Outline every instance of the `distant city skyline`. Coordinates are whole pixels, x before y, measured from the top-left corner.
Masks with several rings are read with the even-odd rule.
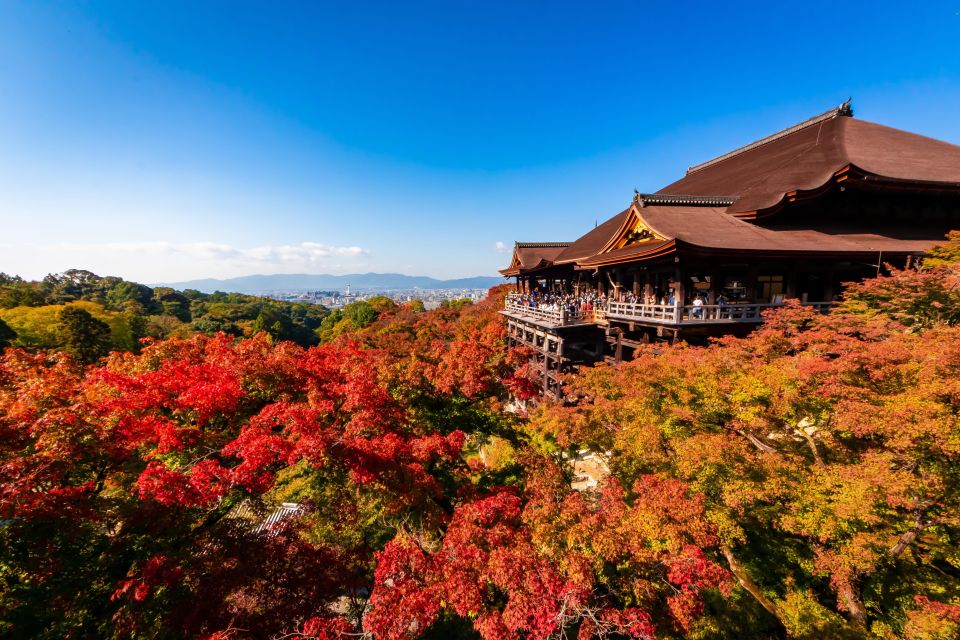
[[[97,1],[0,4],[0,271],[35,278],[74,267],[148,283],[280,273],[400,273],[446,279],[493,275],[508,262],[514,240],[572,240],[626,207],[634,189],[656,191],[695,164],[852,99],[856,117],[960,144],[960,6],[955,2],[753,4],[683,3],[672,7],[646,3],[486,2],[244,4],[167,2],[159,4]]]

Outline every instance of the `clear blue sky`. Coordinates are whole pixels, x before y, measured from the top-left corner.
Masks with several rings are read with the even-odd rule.
[[[513,240],[571,240],[626,206],[634,189],[655,191],[694,164],[836,105],[852,95],[856,116],[960,144],[960,0],[941,2],[565,2],[508,1],[370,2],[19,2],[0,1],[0,270],[35,277],[74,266],[148,282],[256,273],[390,271],[448,277],[491,275],[506,263]]]

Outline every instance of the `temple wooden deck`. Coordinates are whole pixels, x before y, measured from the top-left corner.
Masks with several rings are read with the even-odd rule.
[[[653,305],[637,303],[609,302],[605,306],[596,308],[588,314],[577,314],[561,309],[537,308],[521,303],[521,296],[510,294],[506,299],[503,314],[516,319],[530,322],[542,328],[554,330],[567,327],[586,325],[609,325],[611,321],[624,321],[649,326],[669,326],[673,327],[703,325],[758,323],[763,321],[763,312],[784,306],[783,304],[665,305]],[[835,303],[829,302],[801,302],[805,306],[810,306],[821,312],[827,312]]]

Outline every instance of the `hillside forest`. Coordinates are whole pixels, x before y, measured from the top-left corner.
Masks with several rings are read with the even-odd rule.
[[[199,334],[214,335],[221,332],[233,337],[250,336],[263,332],[275,340],[293,342],[304,347],[314,346],[347,331],[360,329],[370,324],[383,312],[394,310],[397,306],[390,298],[379,296],[349,304],[332,312],[321,305],[279,301],[257,296],[219,292],[208,294],[193,290],[178,291],[168,287],[152,287],[114,277],[101,277],[84,270],[70,270],[62,274],[52,274],[39,281],[30,281],[0,273],[0,344],[35,349],[68,351],[89,364],[112,351],[130,351],[138,354],[144,338],[161,339]]]
[[[749,337],[720,339],[707,346],[651,344],[627,364],[586,368],[567,380],[565,402],[537,402],[535,374],[523,349],[508,351],[500,311],[507,287],[494,288],[484,301],[425,311],[421,305],[378,302],[336,313],[227,294],[178,293],[72,271],[34,284],[4,276],[0,286],[0,636],[15,638],[383,639],[804,638],[929,640],[960,637],[960,235],[956,232],[921,265],[848,286],[841,304],[827,316],[792,303],[773,312]],[[602,459],[606,473],[593,488],[572,487],[583,451]]]

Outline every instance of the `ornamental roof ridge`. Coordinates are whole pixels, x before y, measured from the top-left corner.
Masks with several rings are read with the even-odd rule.
[[[790,127],[784,129],[756,141],[733,150],[702,163],[694,165],[688,168],[686,174],[690,174],[774,141],[824,121],[843,116],[852,118],[853,114],[850,97],[844,102],[838,106]]]
[[[650,205],[673,206],[721,206],[726,207],[731,205],[736,201],[735,197],[726,196],[706,195],[662,194],[646,194],[635,192],[634,200],[642,207]]]
[[[514,243],[516,248],[553,248],[566,247],[573,243],[569,242],[522,242],[518,241]]]

